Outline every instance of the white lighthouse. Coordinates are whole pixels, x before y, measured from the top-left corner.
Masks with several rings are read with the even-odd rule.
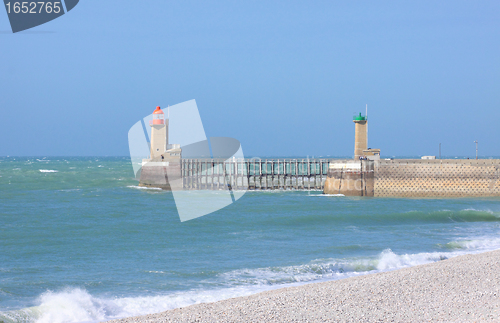
[[[158,105],[153,113],[153,120],[150,121],[151,131],[151,137],[150,144],[151,142],[150,156],[150,160],[161,159],[162,155],[167,150],[168,138],[168,119],[165,119],[164,113]]]
[[[150,142],[150,155],[148,159],[143,158],[139,186],[156,187],[168,190],[180,190],[184,187],[182,186],[181,167],[181,149],[179,144],[168,145],[168,138],[169,118],[166,119],[164,113],[158,105],[153,113],[153,118],[149,123],[151,127]]]
[[[168,143],[169,123],[169,119],[165,118],[165,114],[159,106],[153,111],[153,120],[150,121],[151,130],[150,151],[150,157],[149,161],[168,161],[182,158],[181,157],[181,152],[180,145],[176,144],[171,145]]]

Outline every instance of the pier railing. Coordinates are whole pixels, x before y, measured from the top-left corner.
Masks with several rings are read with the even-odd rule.
[[[322,190],[327,176],[330,159],[257,159],[181,159],[181,171],[184,189],[206,189],[211,190],[224,189],[228,187],[232,189],[269,190],[281,189],[286,190]]]

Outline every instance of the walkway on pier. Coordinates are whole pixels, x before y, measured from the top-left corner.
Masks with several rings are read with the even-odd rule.
[[[233,189],[268,190],[284,189],[307,190],[315,189],[322,190],[327,176],[329,163],[331,159],[233,159],[229,160],[215,159],[182,159],[181,164],[181,172],[183,179],[183,185],[184,189],[204,189],[213,190],[224,189],[229,186]]]

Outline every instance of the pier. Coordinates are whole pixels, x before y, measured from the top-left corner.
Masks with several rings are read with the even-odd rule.
[[[330,159],[232,159],[228,160],[218,159],[181,159],[181,171],[183,182],[183,189],[190,190],[214,190],[230,188],[236,190],[242,189],[257,190],[323,190],[327,176]]]
[[[211,137],[210,143],[206,140],[187,145],[169,144],[168,139],[169,122],[161,108],[157,107],[150,122],[151,130],[149,149],[149,158],[142,159],[140,174],[136,171],[140,186],[159,188],[172,191],[189,190],[321,190],[326,194],[371,197],[403,197],[407,198],[422,197],[500,197],[500,160],[446,160],[434,158],[398,160],[380,158],[380,149],[369,149],[367,136],[368,118],[361,114],[354,116],[355,134],[354,159],[343,160],[339,159],[290,158],[264,159],[256,158],[246,159],[237,154],[241,147],[240,143],[235,139],[223,137]],[[209,159],[205,156],[219,157]]]

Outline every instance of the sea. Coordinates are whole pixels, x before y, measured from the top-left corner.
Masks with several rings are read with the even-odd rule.
[[[72,322],[95,322],[163,311],[198,303],[209,302],[291,286],[340,279],[434,262],[465,254],[472,254],[500,248],[500,198],[429,199],[367,198],[323,195],[321,191],[248,191],[239,199],[225,208],[193,220],[181,222],[171,192],[142,188],[134,178],[129,157],[0,157],[0,323],[21,322],[53,323]]]

